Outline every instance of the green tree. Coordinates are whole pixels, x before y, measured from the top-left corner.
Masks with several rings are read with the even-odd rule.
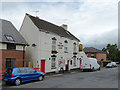
[[[108,44],[105,48],[102,49],[102,51],[106,52],[107,58],[108,60],[119,61],[120,60],[120,56],[118,55],[120,55],[120,51],[117,46],[117,44],[111,45],[112,44]]]

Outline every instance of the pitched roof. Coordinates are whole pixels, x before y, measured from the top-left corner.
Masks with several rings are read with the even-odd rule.
[[[86,47],[82,50],[86,53],[105,53],[101,50],[97,49],[93,47]]]
[[[74,40],[81,41],[77,38],[67,30],[66,30],[60,26],[58,26],[47,21],[40,19],[37,17],[32,16],[28,14],[26,14],[28,17],[29,15],[29,17],[36,26],[41,30],[41,29],[49,32],[52,32],[60,36],[65,36],[63,37],[69,38]]]
[[[0,23],[1,27],[0,25],[0,31],[2,35],[0,35],[0,42],[5,43],[11,43],[24,45],[28,45],[28,44],[22,36],[17,30],[11,22],[6,20],[0,19]],[[8,39],[7,37],[8,35]],[[9,39],[10,39],[10,40],[9,41]],[[13,40],[12,41],[12,39],[13,39]]]

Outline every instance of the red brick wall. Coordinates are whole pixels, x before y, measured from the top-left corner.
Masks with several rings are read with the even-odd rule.
[[[23,65],[23,51],[9,50],[0,50],[0,55],[2,55],[2,60],[1,59],[0,61],[2,61],[2,66],[2,70],[6,69],[6,58],[15,58],[16,60],[16,67],[22,67]]]
[[[91,56],[92,53],[86,53],[88,54],[88,57],[92,58],[96,58],[96,55],[94,52],[93,54],[95,54],[95,56]]]
[[[97,60],[100,61],[101,61],[102,57],[104,61],[105,59],[106,61],[106,54],[104,53],[97,53],[96,56]]]
[[[102,58],[104,59],[102,60],[106,60],[106,54],[104,53],[98,53],[94,54],[97,56],[93,57],[90,55],[93,53],[85,53],[88,54],[88,57],[95,58],[99,61],[98,62],[99,64]],[[103,67],[103,63],[102,62],[101,67]]]

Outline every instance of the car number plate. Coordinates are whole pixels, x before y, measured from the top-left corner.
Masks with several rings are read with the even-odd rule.
[[[6,81],[8,81],[8,79],[3,79]]]
[[[82,67],[85,68],[85,66]]]

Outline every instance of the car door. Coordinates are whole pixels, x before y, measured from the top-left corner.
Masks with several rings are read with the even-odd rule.
[[[19,68],[18,71],[19,75],[23,82],[25,81],[29,81],[29,75],[26,69],[27,68]]]
[[[27,68],[27,70],[29,74],[29,78],[30,80],[34,80],[38,79],[39,75],[36,70],[35,70],[32,68]]]

